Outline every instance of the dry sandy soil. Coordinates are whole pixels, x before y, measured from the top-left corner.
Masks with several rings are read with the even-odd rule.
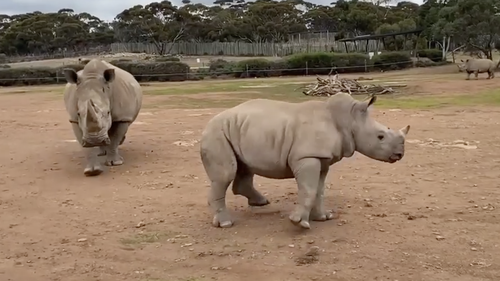
[[[197,141],[207,120],[223,109],[171,109],[152,106],[172,98],[168,96],[145,96],[143,112],[130,130],[122,150],[125,160],[124,165],[107,169],[99,177],[84,177],[83,172],[83,155],[73,136],[60,96],[42,87],[35,93],[14,94],[15,88],[2,88],[0,98],[0,142],[4,148],[0,158],[0,166],[4,176],[0,180],[0,280],[107,281],[284,280],[390,280],[463,281],[500,280],[500,181],[500,136],[498,132],[500,109],[495,107],[450,107],[432,110],[404,110],[376,109],[372,112],[378,120],[392,127],[412,126],[404,159],[396,164],[381,163],[357,154],[333,166],[329,175],[325,205],[338,213],[340,218],[325,222],[313,222],[311,230],[303,231],[292,225],[287,218],[297,199],[297,189],[293,180],[272,180],[256,177],[256,185],[273,203],[263,208],[248,208],[245,199],[228,191],[228,205],[237,222],[230,230],[211,227],[212,216],[207,205],[208,182],[199,158]],[[480,84],[485,88],[497,88],[498,78],[488,82],[454,80],[431,83],[420,90],[427,92],[471,88]],[[306,255],[315,245],[319,252]]]

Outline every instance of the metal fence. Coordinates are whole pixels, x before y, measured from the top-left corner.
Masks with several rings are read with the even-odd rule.
[[[285,43],[263,42],[256,43],[240,42],[213,42],[207,43],[185,42],[167,43],[163,45],[163,49],[169,51],[170,54],[195,55],[200,56],[206,55],[215,56],[284,56],[296,53],[313,52],[347,52],[345,51],[353,52],[357,51],[362,52],[366,52],[366,48],[370,52],[383,50],[383,46],[376,40],[370,40],[367,46],[366,41],[361,43],[343,42],[333,41],[327,38],[312,40],[295,40]],[[156,54],[160,52],[155,44],[139,43],[113,43],[110,50],[114,53],[122,53],[126,52]]]

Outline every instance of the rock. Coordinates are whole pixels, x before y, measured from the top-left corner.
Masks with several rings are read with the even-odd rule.
[[[85,238],[81,238],[76,241],[80,242],[85,242],[89,239]]]
[[[436,235],[436,240],[441,241],[445,239],[445,237],[438,235],[437,237]]]

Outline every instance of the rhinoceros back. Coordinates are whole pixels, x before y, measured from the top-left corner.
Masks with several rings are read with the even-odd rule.
[[[115,79],[112,83],[111,94],[110,99],[113,121],[126,121],[133,122],[137,117],[142,105],[142,89],[138,81],[134,77],[133,75],[126,71],[107,62],[103,61],[109,68],[115,68]]]
[[[492,60],[488,59],[470,59],[467,61],[467,65],[466,70],[470,72],[478,71],[479,72],[483,72],[494,71],[494,70],[496,66],[494,62]]]

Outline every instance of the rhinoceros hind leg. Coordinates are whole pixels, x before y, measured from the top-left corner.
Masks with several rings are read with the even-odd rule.
[[[124,141],[125,136],[128,130],[130,123],[126,122],[114,122],[109,132],[110,142],[106,149],[106,154],[107,158],[106,161],[106,165],[110,166],[114,166],[123,165],[124,161],[123,157],[119,154],[118,147],[120,143]]]
[[[200,146],[200,152],[202,163],[209,179],[210,179],[210,189],[208,199],[208,204],[212,210],[214,216],[213,216],[212,226],[225,228],[233,226],[233,222],[228,212],[226,205],[226,195],[227,189],[232,181],[235,179],[237,167],[237,163],[235,155],[227,139],[223,136],[212,136],[202,139]]]
[[[270,204],[267,198],[263,196],[260,192],[255,189],[253,182],[254,174],[251,173],[246,165],[238,160],[238,166],[235,178],[233,182],[232,187],[233,194],[237,195],[241,195],[247,198],[249,206],[264,206]]]

